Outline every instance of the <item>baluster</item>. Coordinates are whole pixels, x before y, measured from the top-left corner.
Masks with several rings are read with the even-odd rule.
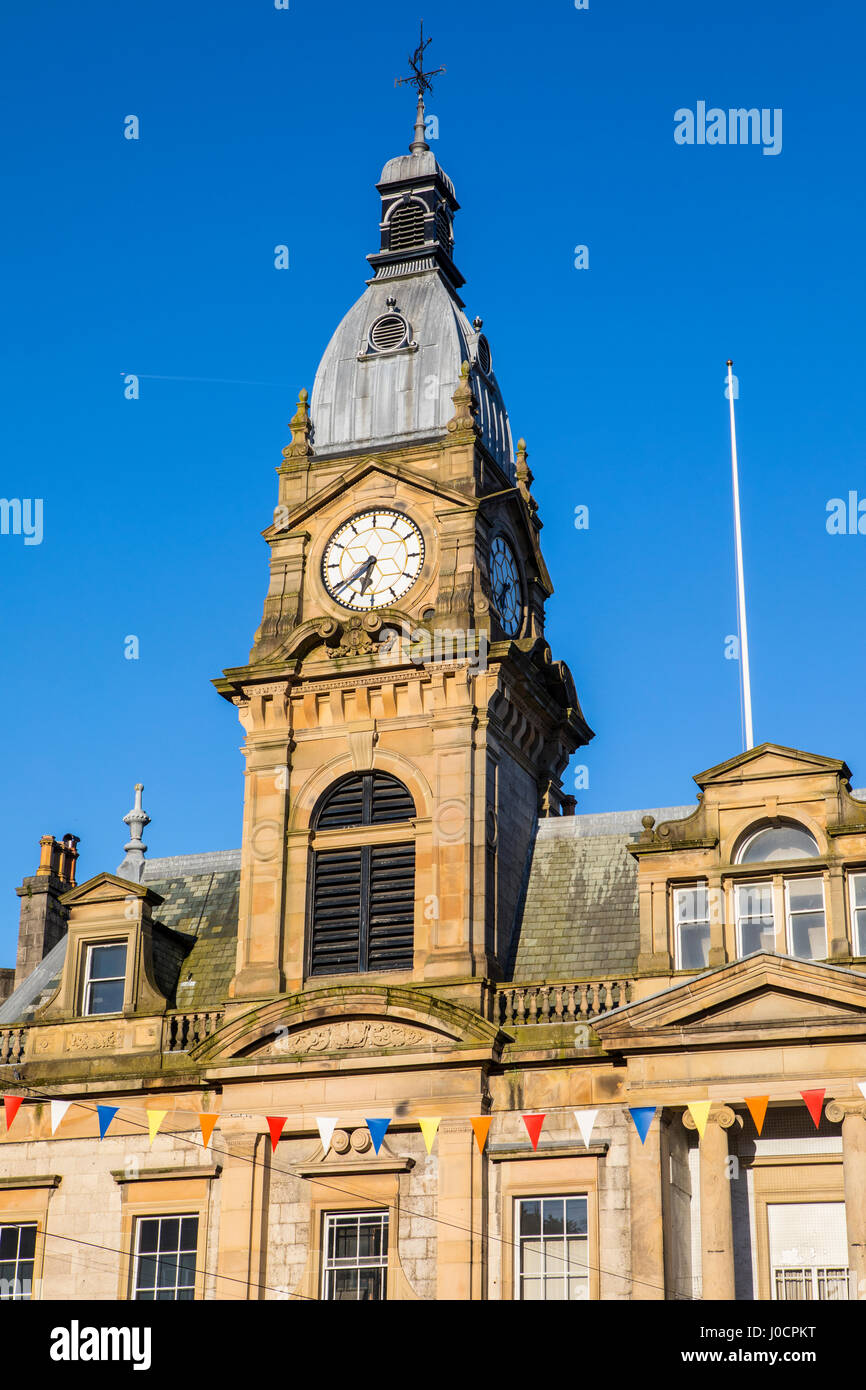
[[[517,1001],[516,1020],[519,1024],[525,1022],[525,990],[521,988],[517,992],[518,997]]]
[[[555,991],[555,1003],[554,1012],[557,1021],[561,1022],[563,1019],[563,986],[556,986]]]
[[[537,987],[532,987],[530,993],[528,1015],[527,1023],[534,1024],[537,1022]]]

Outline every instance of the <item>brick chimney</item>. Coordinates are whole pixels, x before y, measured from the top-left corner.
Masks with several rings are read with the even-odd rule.
[[[35,876],[26,878],[16,891],[21,900],[18,947],[14,985],[17,989],[62,937],[66,929],[68,912],[60,903],[60,897],[76,885],[75,874],[79,839],[67,833],[59,842],[51,834],[40,838],[40,862]]]

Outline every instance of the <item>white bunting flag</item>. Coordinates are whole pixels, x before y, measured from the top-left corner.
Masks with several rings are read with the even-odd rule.
[[[598,1108],[586,1110],[576,1110],[573,1112],[581,1133],[585,1146],[589,1147],[590,1141],[598,1111]]]
[[[72,1103],[71,1101],[62,1101],[52,1100],[50,1104],[51,1128],[52,1135],[55,1134],[67,1111]]]
[[[336,1119],[324,1117],[316,1117],[316,1122],[318,1127],[324,1155],[327,1155],[332,1140],[333,1134],[338,1122]]]

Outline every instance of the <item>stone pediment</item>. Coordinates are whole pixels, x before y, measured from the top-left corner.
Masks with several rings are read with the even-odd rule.
[[[61,902],[69,908],[87,903],[108,902],[122,902],[131,897],[143,899],[153,905],[158,905],[163,902],[163,898],[146,885],[122,878],[107,872],[102,872],[79,885],[62,896]]]
[[[786,776],[811,776],[828,773],[850,777],[850,771],[843,761],[771,743],[764,743],[696,775],[694,780],[700,788],[729,782],[738,783],[765,780],[769,781]]]
[[[765,953],[722,966],[651,997],[601,1016],[592,1024],[606,1050],[615,1052],[759,1043],[798,1040],[809,1042],[825,1038],[860,1037],[866,1042],[866,975],[847,969]]]
[[[224,1059],[271,1062],[283,1061],[306,1062],[325,1057],[364,1060],[372,1055],[445,1053],[480,1048],[487,1051],[499,1050],[499,1030],[471,1010],[410,989],[360,985],[325,988],[285,997],[235,1017],[210,1036],[195,1052],[196,1059],[209,1062]]]
[[[276,538],[282,532],[291,531],[307,524],[316,514],[353,489],[361,489],[366,485],[381,502],[380,480],[387,480],[413,491],[437,496],[453,507],[471,508],[473,502],[465,493],[445,485],[435,477],[423,474],[390,460],[368,457],[358,463],[291,511],[280,526],[275,525],[266,529],[262,534],[268,540]]]

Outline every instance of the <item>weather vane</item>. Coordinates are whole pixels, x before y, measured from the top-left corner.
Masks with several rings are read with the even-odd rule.
[[[432,78],[446,72],[445,67],[441,67],[431,72],[425,72],[423,68],[424,53],[433,38],[424,39],[422,18],[419,44],[413,54],[409,56],[408,61],[413,70],[413,76],[395,79],[395,86],[404,85],[415,85],[420,99],[425,92],[432,92]]]

